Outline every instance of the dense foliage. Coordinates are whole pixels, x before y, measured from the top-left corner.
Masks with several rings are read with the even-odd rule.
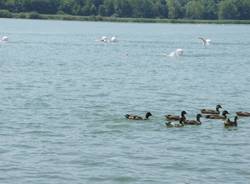
[[[37,13],[48,14],[68,14],[72,15],[95,16],[129,17],[138,18],[165,18],[176,19],[180,18],[195,19],[250,19],[250,0],[0,0],[0,17],[8,17],[10,12],[18,13],[21,12],[33,12],[35,17]]]

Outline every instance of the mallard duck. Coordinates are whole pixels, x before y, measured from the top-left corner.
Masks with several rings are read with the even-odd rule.
[[[227,119],[227,114],[229,114],[229,112],[225,110],[225,111],[222,112],[222,115],[216,114],[210,114],[205,116],[205,118],[212,119],[220,119],[224,120]]]
[[[181,120],[185,125],[201,125],[200,117],[201,119],[202,115],[201,114],[197,114],[196,119],[197,120],[183,120],[185,121]]]
[[[235,116],[234,121],[231,121],[228,117],[224,123],[224,126],[227,127],[231,127],[235,126],[236,127],[237,126],[237,122],[238,116]]]
[[[153,115],[149,112],[148,111],[145,115],[145,118],[142,117],[137,115],[127,114],[125,116],[127,119],[132,120],[148,120],[149,117]]]
[[[171,122],[169,122],[165,123],[166,127],[170,128],[175,127],[183,127],[184,125],[184,124],[181,120],[179,124],[174,124]]]
[[[181,114],[181,116],[173,115],[165,115],[165,118],[169,121],[180,121],[181,119],[185,120],[186,119],[185,115],[187,114],[186,111],[182,111]]]
[[[220,113],[219,109],[223,107],[221,105],[217,105],[216,108],[216,110],[210,109],[201,109],[201,113],[206,114],[220,114]]]
[[[248,117],[250,116],[250,112],[245,112],[239,111],[241,112],[237,112],[235,113],[239,116],[243,116]]]

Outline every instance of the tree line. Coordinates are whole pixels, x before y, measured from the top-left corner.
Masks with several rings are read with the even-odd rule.
[[[85,16],[96,16],[119,17],[146,18],[158,18],[181,19],[212,19],[210,20],[218,19],[236,19],[245,20],[250,19],[250,0],[0,0],[0,11],[7,11],[15,13],[26,12],[35,12],[43,14],[65,14]]]

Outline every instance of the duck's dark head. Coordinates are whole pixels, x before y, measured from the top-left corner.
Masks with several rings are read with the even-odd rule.
[[[196,119],[197,117],[197,121],[200,121],[200,118],[203,116],[201,114],[197,114]]]
[[[145,116],[146,120],[147,119],[151,116],[153,115],[149,112],[147,112]]]
[[[219,111],[219,109],[223,108],[222,107],[219,103],[216,107],[216,110]]]
[[[182,111],[181,114],[182,117],[187,114],[186,111]]]
[[[128,119],[129,118],[129,114],[127,114],[123,116],[126,116],[124,117]]]
[[[222,113],[223,116],[226,116],[227,114],[231,114],[227,111],[225,109]]]
[[[235,116],[234,121],[237,122],[238,118],[238,116]]]

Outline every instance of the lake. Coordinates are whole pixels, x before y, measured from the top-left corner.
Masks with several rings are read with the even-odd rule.
[[[117,23],[0,19],[0,36],[9,36],[9,42],[0,44],[0,84],[0,182],[6,184],[42,184],[97,183],[108,184],[131,183],[145,184],[149,183],[208,184],[212,183],[245,184],[250,182],[250,118],[240,118],[237,128],[224,129],[223,121],[203,119],[201,126],[187,126],[180,128],[166,128],[164,114],[179,114],[183,110],[187,111],[187,119],[194,119],[201,108],[214,108],[218,104],[230,112],[229,118],[234,118],[236,111],[250,111],[250,25],[172,24]],[[147,121],[129,121],[123,116],[128,113],[144,115],[148,110],[154,115]],[[119,41],[115,43],[106,43],[95,41],[105,35],[109,37],[115,35]],[[184,49],[184,56],[172,57],[165,56],[178,48]],[[211,45],[204,47],[198,37],[211,38]]]

